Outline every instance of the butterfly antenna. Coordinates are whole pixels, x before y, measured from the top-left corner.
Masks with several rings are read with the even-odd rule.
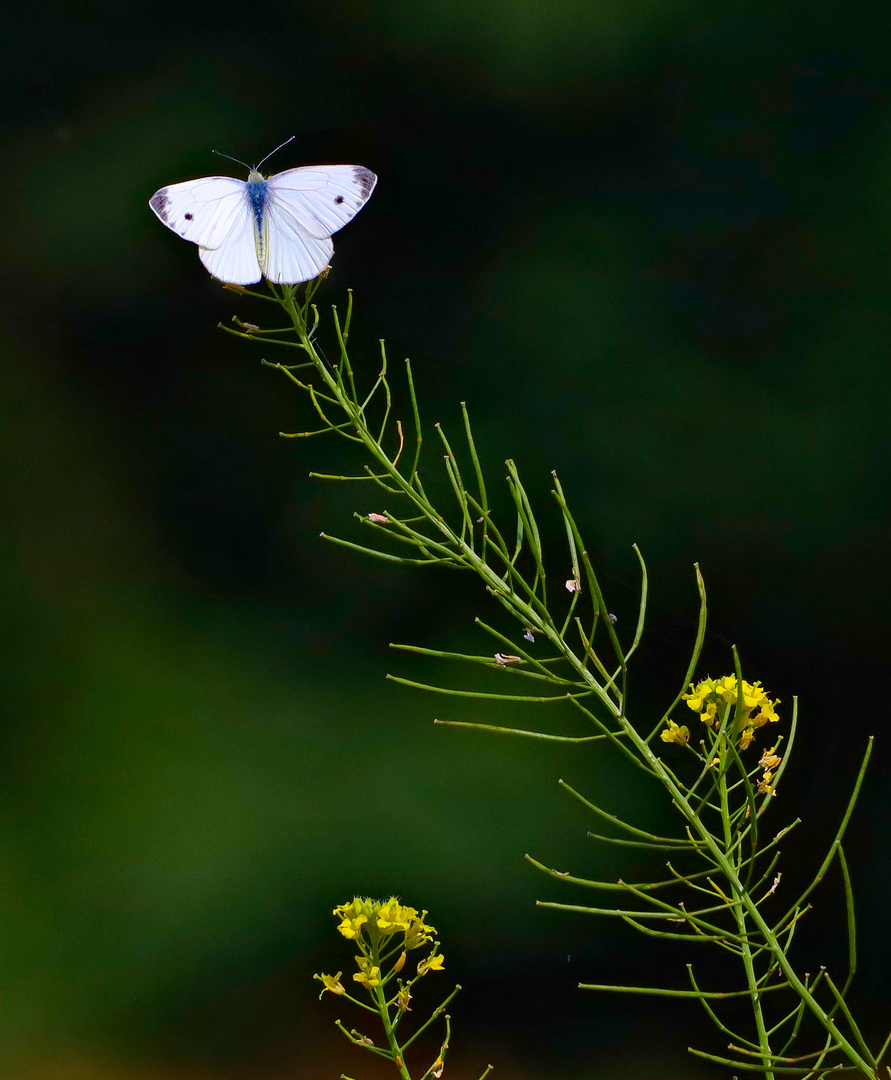
[[[235,158],[230,155],[215,150],[210,151],[218,156],[223,157],[236,163],[247,169],[249,173],[252,168],[245,163],[240,160]]]
[[[293,135],[286,140],[263,158],[255,167],[255,171],[259,171],[260,167],[273,155],[296,138],[297,137]]]

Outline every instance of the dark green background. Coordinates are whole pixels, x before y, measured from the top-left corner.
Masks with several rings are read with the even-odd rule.
[[[474,1077],[491,1060],[499,1077],[701,1076],[683,1052],[690,1040],[719,1051],[722,1043],[690,1009],[577,993],[578,980],[681,983],[686,951],[655,951],[609,924],[534,911],[534,899],[591,900],[534,876],[522,852],[594,877],[644,872],[583,838],[592,823],[555,788],[559,775],[638,822],[658,822],[665,809],[606,753],[549,749],[431,727],[434,716],[533,724],[532,712],[472,708],[386,683],[388,669],[426,682],[462,676],[387,650],[389,641],[491,649],[470,629],[474,615],[498,618],[476,584],[450,575],[395,571],[324,546],[319,531],[355,535],[350,513],[381,508],[365,488],[323,487],[306,474],[353,465],[338,445],[276,438],[306,423],[306,405],[258,361],[260,348],[222,336],[216,322],[257,310],[207,277],[193,248],[162,228],[146,205],[156,187],[220,170],[212,148],[252,161],[294,134],[271,168],[347,160],[375,169],[381,183],[362,215],[340,235],[323,305],[356,291],[355,353],[373,367],[376,338],[387,337],[392,358],[411,354],[426,416],[457,429],[459,400],[467,400],[493,478],[512,455],[547,515],[550,468],[560,471],[625,634],[634,623],[635,541],[650,560],[653,616],[634,690],[638,714],[649,724],[682,678],[695,610],[692,562],[704,567],[713,614],[704,671],[727,671],[730,641],[741,647],[747,671],[784,700],[802,696],[801,750],[775,812],[778,827],[799,813],[806,819],[786,880],[812,865],[823,833],[836,819],[866,736],[887,729],[891,109],[886,4],[677,0],[495,0],[153,5],[74,0],[7,12],[2,57],[6,167],[3,189],[3,725],[0,850],[0,1070],[16,1080],[86,1080],[373,1075],[331,1026],[343,1003],[317,1000],[312,972],[350,967],[329,910],[355,893],[395,893],[429,912],[443,939],[448,975],[467,987],[456,1002],[453,1076]],[[859,998],[877,1032],[886,1022],[889,746],[882,738],[852,839],[867,961]],[[840,953],[830,888],[805,939],[815,965]],[[558,519],[550,517],[554,581],[567,575]],[[579,734],[572,716],[543,719]]]

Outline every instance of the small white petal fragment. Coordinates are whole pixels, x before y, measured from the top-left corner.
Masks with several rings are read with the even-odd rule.
[[[579,579],[573,578],[565,581],[565,586],[568,592],[573,593],[581,591],[581,585]]]
[[[504,666],[513,663],[523,663],[522,658],[519,656],[508,654],[494,653],[494,659],[499,666]]]
[[[531,629],[527,628],[524,631],[523,638],[528,641],[533,644],[535,640],[534,635]]]
[[[369,521],[379,524],[388,524],[389,520],[386,515],[374,512],[372,512],[367,515]]]

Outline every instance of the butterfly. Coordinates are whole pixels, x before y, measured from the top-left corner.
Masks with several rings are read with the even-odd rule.
[[[198,245],[200,259],[211,275],[229,284],[250,285],[264,278],[276,283],[297,283],[313,279],[325,269],[333,253],[332,234],[342,228],[365,205],[377,182],[376,174],[359,165],[304,166],[265,177],[258,170],[271,154],[250,170],[247,182],[227,176],[206,177],[162,187],[148,200],[151,208],[163,223],[183,238]]]

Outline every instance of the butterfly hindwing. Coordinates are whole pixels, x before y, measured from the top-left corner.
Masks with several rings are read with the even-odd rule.
[[[263,273],[268,280],[277,283],[292,283],[310,280],[322,272],[328,264],[333,253],[333,243],[330,236],[318,237],[312,236],[292,212],[289,206],[276,200],[269,200],[265,208],[260,260]]]
[[[232,223],[230,229],[217,248],[199,247],[199,256],[203,264],[212,275],[222,281],[234,284],[245,285],[253,284],[261,280],[262,274],[259,258],[256,227],[254,221],[253,214],[248,211],[243,215],[237,216]]]

